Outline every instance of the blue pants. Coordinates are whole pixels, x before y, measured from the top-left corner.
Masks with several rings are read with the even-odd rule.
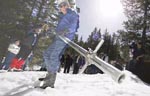
[[[26,67],[28,67],[33,58],[33,53],[31,56],[30,54],[30,58],[29,56],[25,61],[25,63],[22,67],[22,68],[24,71]]]
[[[4,68],[4,70],[8,70],[9,67],[12,60],[16,55],[14,53],[8,52],[8,53],[4,62],[2,65],[1,69]]]
[[[44,53],[43,55],[44,61],[44,62],[46,65],[46,67],[48,72],[56,73],[59,69],[60,63],[60,57],[64,51],[66,47],[67,44],[61,40],[58,36],[56,36],[53,41],[52,43]]]

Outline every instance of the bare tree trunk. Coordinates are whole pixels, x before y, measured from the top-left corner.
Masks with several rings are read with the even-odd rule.
[[[147,16],[148,18],[147,14],[148,8],[147,10],[148,6],[148,0],[145,0],[144,5],[144,17],[143,26],[142,39],[142,45],[145,45],[146,40],[146,36],[147,22]]]
[[[29,15],[29,19],[31,19],[33,11],[35,6],[36,0],[34,0],[33,3],[31,11]]]
[[[43,8],[42,8],[45,3],[45,0],[42,0],[42,4],[41,2],[40,5],[39,10],[37,15],[36,22],[38,22],[40,17],[41,12]]]

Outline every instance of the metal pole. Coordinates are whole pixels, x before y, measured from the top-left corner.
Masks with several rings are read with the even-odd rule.
[[[63,36],[59,36],[60,39],[62,40],[74,49],[83,56],[84,56],[86,60],[88,60],[87,62],[91,63],[92,64],[93,64],[99,68],[105,73],[109,74],[112,78],[114,80],[119,83],[121,83],[124,78],[125,78],[125,74],[121,71],[108,63],[104,61],[97,56],[95,52],[99,51],[97,50],[103,45],[101,44],[105,41],[100,41],[100,42],[97,46],[95,50],[92,52],[90,50],[90,52],[78,45],[67,38]]]

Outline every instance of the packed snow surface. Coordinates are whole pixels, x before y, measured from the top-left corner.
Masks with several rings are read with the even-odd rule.
[[[46,73],[47,72],[33,71],[27,71],[23,72],[1,72],[0,75],[0,96],[150,96],[150,86],[147,85],[142,83],[139,79],[135,79],[135,77],[131,78],[128,75],[127,78],[120,84],[116,83],[109,75],[105,74],[97,74],[91,75],[83,74],[79,74],[73,75],[75,74],[70,74],[58,73],[57,75],[57,79],[55,84],[55,88],[53,88],[47,87],[46,89],[34,88],[34,86],[39,84],[38,79],[40,77],[44,77]]]

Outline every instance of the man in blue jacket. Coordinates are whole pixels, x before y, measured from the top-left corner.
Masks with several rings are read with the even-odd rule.
[[[56,35],[52,43],[44,53],[43,56],[46,66],[48,72],[45,78],[41,79],[41,78],[38,80],[43,81],[44,81],[44,83],[40,88],[44,89],[48,87],[54,88],[54,84],[56,79],[56,75],[59,69],[60,63],[60,56],[61,56],[63,52],[66,47],[67,44],[61,40],[58,36],[59,35]],[[75,33],[76,32],[78,27],[79,17],[76,12],[72,11],[69,7],[69,2],[65,1],[64,1],[59,4],[59,9],[61,13],[58,23],[57,27],[56,28],[56,33],[62,36],[64,36],[70,39],[71,41],[74,37]]]

